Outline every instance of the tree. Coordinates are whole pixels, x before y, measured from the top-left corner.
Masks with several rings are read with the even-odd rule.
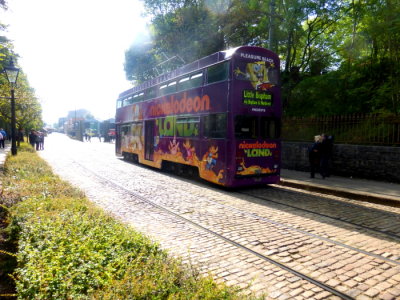
[[[20,71],[16,88],[15,87],[16,119],[16,124],[17,128],[42,128],[43,126],[41,105],[34,94],[34,90],[30,88],[24,72]],[[0,118],[6,123],[11,123],[11,106],[9,98],[10,96],[10,88],[5,78],[2,78],[0,94],[1,92],[0,109]]]
[[[20,70],[17,84],[14,90],[15,90],[16,126],[19,128],[42,128],[43,124],[41,113],[42,113],[41,105],[36,97],[33,89],[29,85],[26,75]],[[0,77],[0,118],[4,124],[9,124],[11,121],[11,105],[9,97],[11,96],[10,87],[7,80],[3,74]],[[12,58],[15,62],[18,57],[18,55],[14,53],[14,47],[11,41],[4,36],[0,36],[0,67],[3,71],[5,65]],[[6,9],[7,8],[5,0],[0,0],[0,8]],[[0,23],[0,32],[5,30],[8,27]]]
[[[126,75],[128,79],[141,81],[170,70],[224,48],[224,35],[218,26],[217,17],[218,13],[209,9],[223,6],[222,4],[218,5],[206,5],[204,1],[188,0],[184,1],[146,0],[144,1],[147,12],[152,18],[152,23],[149,27],[151,34],[151,41],[148,40],[144,43],[136,43],[126,52],[125,69]]]
[[[400,0],[242,0],[143,0],[148,13],[151,17],[152,42],[142,51],[138,48],[131,52],[133,56],[127,58],[126,68],[128,77],[145,79],[175,67],[220,50],[241,45],[252,45],[272,48],[281,58],[281,62],[284,106],[286,113],[300,102],[309,107],[314,107],[317,111],[342,112],[369,111],[388,111],[400,113]],[[146,67],[151,64],[152,73],[144,74],[141,62]],[[339,104],[346,106],[341,109],[327,106]],[[301,91],[299,87],[306,87],[316,92]],[[311,84],[317,84],[325,89],[319,90]],[[334,85],[328,81],[335,77]]]
[[[126,79],[137,82],[141,82],[151,78],[157,75],[158,70],[157,69],[158,59],[155,51],[154,46],[150,41],[144,42],[139,41],[134,43],[125,53],[125,61],[124,68],[126,75]]]

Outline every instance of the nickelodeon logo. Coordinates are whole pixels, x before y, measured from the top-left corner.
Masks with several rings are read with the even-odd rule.
[[[157,103],[150,106],[150,117],[156,117],[164,115],[180,114],[197,112],[208,111],[211,109],[210,104],[210,97],[207,95],[203,95],[202,97],[196,96],[192,98],[191,97],[187,98],[187,93],[185,92],[180,100],[175,99],[175,95],[171,95],[168,100],[166,97],[162,98],[161,103]]]

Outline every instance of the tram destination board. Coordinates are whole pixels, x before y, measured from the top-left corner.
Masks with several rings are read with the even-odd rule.
[[[249,90],[243,90],[243,104],[248,105],[268,106],[272,106],[273,100],[272,94],[271,93],[267,91]]]

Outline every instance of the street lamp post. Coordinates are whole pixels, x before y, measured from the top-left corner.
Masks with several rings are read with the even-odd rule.
[[[12,58],[9,65],[4,67],[4,72],[11,87],[11,151],[12,155],[17,155],[16,138],[16,125],[15,104],[15,100],[14,87],[16,86],[17,78],[18,80],[19,69],[15,67]]]

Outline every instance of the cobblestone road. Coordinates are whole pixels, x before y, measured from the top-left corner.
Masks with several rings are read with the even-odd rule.
[[[243,288],[244,293],[253,291],[267,299],[341,299],[322,288],[246,250],[246,248],[327,285],[355,299],[400,299],[400,214],[396,211],[388,212],[375,207],[354,206],[335,201],[333,197],[325,198],[291,192],[274,187],[238,192],[228,192],[212,186],[179,178],[120,160],[114,156],[114,145],[93,140],[90,144],[71,140],[61,134],[51,134],[46,141],[45,150],[39,153],[47,160],[57,174],[84,190],[91,200],[123,221],[150,236],[173,254],[198,267],[202,273],[210,273],[217,279]],[[149,200],[178,214],[188,220],[212,231],[207,231],[157,208],[142,199]],[[245,248],[239,248],[228,241],[242,244]],[[221,239],[211,232],[221,234],[226,240]],[[302,210],[284,204],[298,205]],[[341,219],[333,219],[328,216],[339,216]]]

